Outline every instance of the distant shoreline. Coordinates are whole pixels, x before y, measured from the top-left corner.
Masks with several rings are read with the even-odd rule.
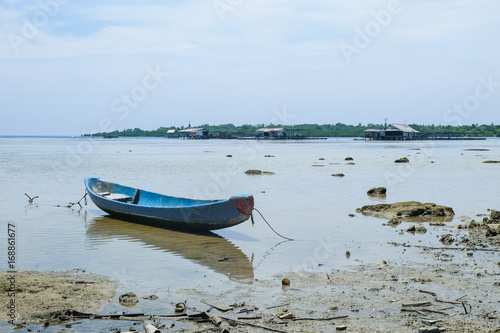
[[[114,138],[119,137],[182,137],[189,138],[194,136],[205,139],[210,138],[231,139],[241,137],[250,137],[256,134],[273,137],[287,136],[322,137],[355,137],[364,138],[367,132],[371,133],[378,131],[384,131],[395,124],[363,124],[352,125],[337,123],[335,124],[299,124],[293,125],[271,124],[261,124],[251,125],[247,124],[239,126],[232,124],[211,125],[207,124],[202,124],[195,126],[183,126],[179,127],[173,126],[166,127],[162,126],[154,130],[145,130],[138,128],[92,133],[84,133],[80,136],[87,137],[97,136]],[[500,125],[480,125],[476,124],[455,126],[449,125],[424,125],[412,124],[398,125],[402,127],[411,128],[412,132],[424,137],[500,137]]]
[[[37,136],[19,135],[0,135],[0,140],[3,139],[68,139],[89,140],[93,140],[97,139],[102,140],[108,140],[135,139],[139,140],[156,139],[160,139],[180,141],[194,141],[192,140],[185,140],[177,138],[175,139],[170,139],[165,137],[153,136],[120,136],[112,138],[105,138],[102,136],[59,136],[41,135]],[[347,141],[351,140],[356,141],[373,141],[371,140],[367,140],[363,137],[361,137],[333,136],[335,137],[320,137],[325,140],[319,140],[321,141],[338,139]],[[260,141],[277,141],[281,142],[286,141],[318,141],[318,137],[311,137],[310,139],[294,140],[257,140]],[[437,141],[435,140],[407,140],[403,141],[374,141],[377,142],[406,142]],[[466,137],[460,140],[436,140],[439,141],[479,141],[472,137],[469,139]],[[483,138],[482,141],[500,139],[500,137],[491,136]],[[237,138],[224,139],[218,138],[212,138],[209,140],[221,140],[234,141],[239,139]]]
[[[206,124],[193,127],[176,126],[160,127],[155,130],[144,130],[137,128],[117,131],[90,133],[82,133],[70,135],[0,135],[0,138],[85,138],[99,137],[120,138],[126,137],[147,138],[154,137],[159,138],[170,137],[172,132],[184,132],[187,130],[203,130],[205,136],[210,138],[229,139],[235,139],[239,137],[253,137],[258,129],[284,129],[289,135],[298,134],[313,138],[319,137],[334,138],[364,138],[366,130],[372,131],[386,128],[387,124],[374,124],[370,123],[366,125],[349,125],[341,123],[334,124],[305,124],[291,125],[271,124],[267,125],[263,124],[250,125],[246,124],[237,126],[233,124],[210,125]],[[484,137],[489,138],[500,137],[500,125],[491,124],[454,125],[427,125],[409,124],[410,127],[422,135],[426,136],[477,137]]]

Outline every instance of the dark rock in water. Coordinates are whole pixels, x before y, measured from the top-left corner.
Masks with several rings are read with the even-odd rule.
[[[455,240],[452,236],[451,234],[445,234],[447,235],[443,235],[440,239],[440,242],[444,244],[445,245],[451,245]]]
[[[398,218],[409,221],[435,221],[439,220],[444,221],[451,221],[455,213],[451,207],[444,206],[433,203],[423,203],[415,201],[409,201],[407,202],[400,202],[392,204],[380,204],[363,206],[362,208],[358,208],[356,211],[365,215],[371,215],[376,217],[391,218]]]
[[[130,307],[133,306],[138,303],[138,299],[136,295],[132,292],[128,292],[119,296],[119,303],[124,306]]]
[[[425,234],[427,232],[427,228],[423,227],[425,226],[419,226],[413,225],[406,230],[408,232],[414,233]]]
[[[383,212],[390,208],[391,206],[391,204],[374,204],[376,205],[370,205],[364,206],[361,208],[359,208],[355,211],[362,214],[363,212],[367,215],[374,215],[373,213]]]
[[[245,172],[245,174],[250,175],[271,175],[275,174],[274,172],[258,170],[254,170],[250,169]]]
[[[445,226],[445,223],[442,221],[437,220],[439,221],[437,221],[433,220],[433,221],[429,223],[429,225],[434,226]]]
[[[406,229],[407,232],[414,232],[416,231],[416,227],[417,226],[413,225]]]
[[[403,157],[394,161],[396,163],[408,163],[409,161],[410,160],[406,157]]]
[[[227,157],[231,157],[233,156],[229,154],[227,155],[225,156]]]
[[[367,191],[367,194],[370,195],[374,196],[381,195],[386,195],[386,188],[384,187],[376,187]]]
[[[148,300],[157,300],[158,298],[159,297],[153,294],[152,295],[143,297],[143,299]]]
[[[402,223],[402,221],[398,218],[394,218],[390,219],[387,223],[389,225],[394,227]]]
[[[481,224],[479,224],[474,220],[472,220],[468,223],[467,228],[472,229],[477,227]]]
[[[500,220],[500,211],[495,210],[491,210],[490,217],[491,220]]]

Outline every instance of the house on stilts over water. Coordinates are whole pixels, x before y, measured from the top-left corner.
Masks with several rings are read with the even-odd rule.
[[[365,139],[376,140],[412,140],[421,139],[420,132],[414,129],[409,126],[400,124],[390,124],[386,125],[384,129],[369,129],[365,130]]]

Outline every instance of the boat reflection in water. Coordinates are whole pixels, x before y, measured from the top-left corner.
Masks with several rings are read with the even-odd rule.
[[[237,247],[228,240],[214,233],[210,232],[202,234],[193,234],[181,232],[118,220],[108,217],[95,217],[87,220],[87,236],[94,239],[101,240],[124,239],[137,240],[149,246],[171,253],[178,255],[186,259],[207,267],[216,272],[225,275],[231,279],[246,283],[251,283],[253,279],[254,275],[252,264],[245,254]]]

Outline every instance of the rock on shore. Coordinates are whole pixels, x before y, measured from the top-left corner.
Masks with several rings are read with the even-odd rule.
[[[453,219],[454,213],[453,208],[441,205],[437,205],[434,203],[423,203],[416,201],[409,201],[407,202],[399,202],[392,204],[384,204],[368,205],[357,209],[356,212],[377,217],[388,218],[402,218],[403,220],[418,221],[433,221],[437,220],[450,221]]]
[[[490,218],[486,217],[481,221],[472,220],[467,224],[458,226],[459,229],[468,229],[472,232],[474,230],[480,230],[480,234],[484,236],[484,240],[495,245],[500,246],[500,211],[495,210],[491,210],[490,214]]]

